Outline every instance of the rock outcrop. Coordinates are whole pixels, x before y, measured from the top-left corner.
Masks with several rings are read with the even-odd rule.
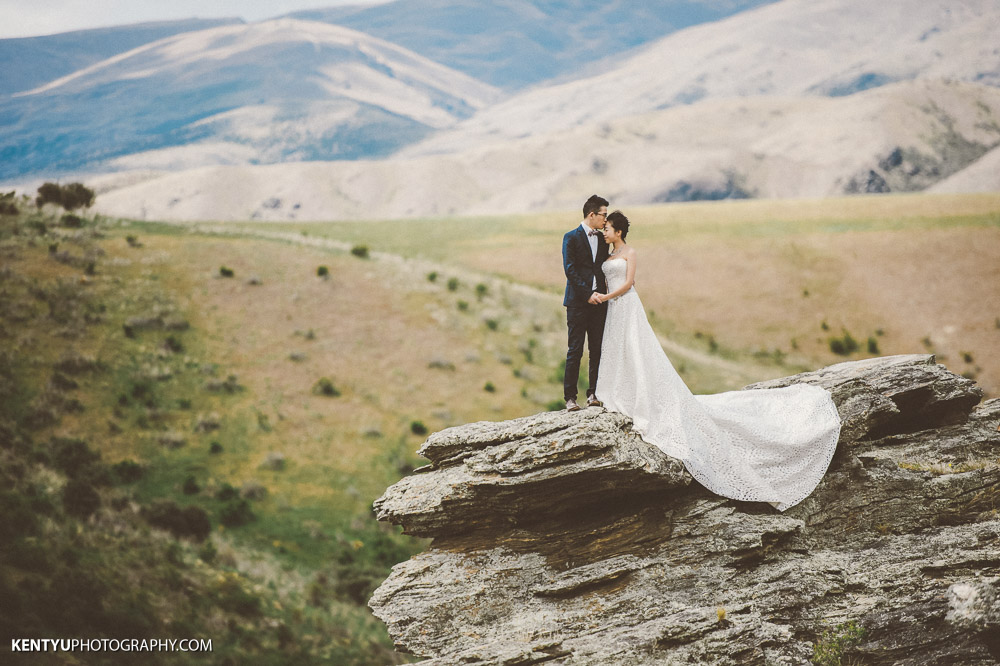
[[[628,417],[600,409],[550,413],[499,423],[474,423],[433,434],[419,451],[431,463],[394,485],[374,504],[379,518],[402,526],[407,533],[434,538],[428,551],[396,566],[369,602],[401,650],[430,659],[424,664],[801,664],[805,663],[924,664],[996,664],[1000,658],[1000,399],[984,401],[978,386],[936,364],[932,356],[895,356],[848,363],[748,387],[754,389],[805,381],[830,389],[844,422],[838,450],[823,481],[809,498],[782,514],[766,504],[741,503],[713,495],[692,480],[682,465],[632,434]]]

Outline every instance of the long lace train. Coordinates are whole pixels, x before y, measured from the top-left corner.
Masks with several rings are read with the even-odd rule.
[[[596,391],[607,408],[631,416],[634,430],[665,453],[679,459],[698,482],[719,495],[740,500],[770,502],[782,511],[804,500],[820,482],[837,447],[841,420],[828,391],[805,383],[777,389],[734,391],[711,395],[693,395],[672,366],[650,326],[635,288],[609,302]],[[602,265],[611,292],[624,283],[627,261],[613,258]]]

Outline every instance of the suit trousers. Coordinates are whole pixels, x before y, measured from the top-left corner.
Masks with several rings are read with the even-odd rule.
[[[596,305],[566,305],[568,336],[568,343],[564,381],[564,400],[577,399],[577,387],[585,340],[589,350],[589,370],[587,395],[594,395],[596,388],[607,308],[607,303]]]

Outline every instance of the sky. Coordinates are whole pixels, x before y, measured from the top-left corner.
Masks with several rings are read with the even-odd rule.
[[[0,0],[0,38],[24,37],[151,21],[201,18],[240,17],[248,21],[257,21],[282,15],[293,11],[351,4],[372,4],[386,0],[121,0]]]

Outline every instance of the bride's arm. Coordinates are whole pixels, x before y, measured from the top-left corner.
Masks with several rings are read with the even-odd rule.
[[[637,262],[637,253],[633,248],[629,248],[626,252],[624,258],[627,264],[626,275],[626,279],[622,286],[614,291],[604,295],[600,295],[600,301],[603,302],[616,298],[631,289],[634,284]]]

